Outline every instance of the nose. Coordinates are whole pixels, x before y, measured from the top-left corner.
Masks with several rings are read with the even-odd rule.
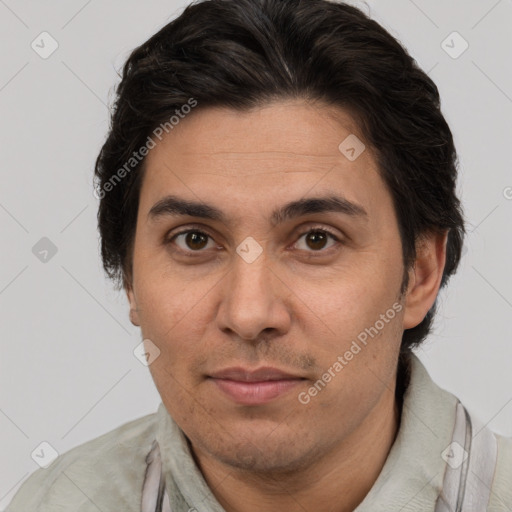
[[[271,333],[275,336],[283,335],[289,330],[291,322],[290,306],[288,299],[291,293],[283,278],[268,259],[264,251],[255,261],[249,262],[235,253],[231,270],[223,280],[223,284],[221,302],[217,314],[218,327],[223,331],[246,341],[259,341]]]

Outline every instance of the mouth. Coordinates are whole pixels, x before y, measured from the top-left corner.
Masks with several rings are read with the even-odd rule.
[[[284,395],[297,386],[306,379],[303,377],[291,374],[275,368],[267,367],[251,370],[237,367],[235,368],[228,368],[212,374],[209,378],[222,393],[238,404],[243,405],[260,405],[276,399]]]

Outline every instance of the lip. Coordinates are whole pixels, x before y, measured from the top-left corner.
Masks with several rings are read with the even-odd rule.
[[[211,374],[211,378],[224,379],[245,382],[255,382],[297,379],[301,379],[302,377],[283,371],[273,367],[261,367],[257,369],[251,370],[240,367],[230,367]]]
[[[299,384],[305,378],[271,367],[262,367],[254,370],[250,370],[239,367],[228,368],[214,373],[209,377],[218,388],[235,402],[242,405],[260,405],[271,401],[285,394]]]

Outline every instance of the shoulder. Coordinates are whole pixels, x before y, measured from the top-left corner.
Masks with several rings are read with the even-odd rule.
[[[512,509],[512,437],[506,437],[495,433],[494,435],[497,441],[497,458],[495,471],[493,480],[492,489],[489,505],[489,512],[504,512]]]
[[[61,455],[47,468],[35,471],[22,485],[5,512],[62,512],[66,511],[83,512],[119,510],[138,512],[140,508],[141,489],[146,467],[145,459],[155,436],[156,424],[156,413],[131,421],[101,436],[76,447]]]

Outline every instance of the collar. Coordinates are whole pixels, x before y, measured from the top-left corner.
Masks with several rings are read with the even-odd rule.
[[[397,390],[404,389],[399,430],[381,472],[369,492],[354,512],[388,512],[393,509],[408,512],[420,510],[425,512],[434,511],[437,498],[442,488],[446,464],[441,454],[451,442],[458,400],[455,396],[436,385],[417,356],[412,352],[404,361],[397,384]],[[171,509],[177,511],[194,509],[198,511],[225,512],[214,496],[196,464],[189,448],[188,439],[161,403],[158,410],[156,438],[160,446],[166,488],[170,497]]]

